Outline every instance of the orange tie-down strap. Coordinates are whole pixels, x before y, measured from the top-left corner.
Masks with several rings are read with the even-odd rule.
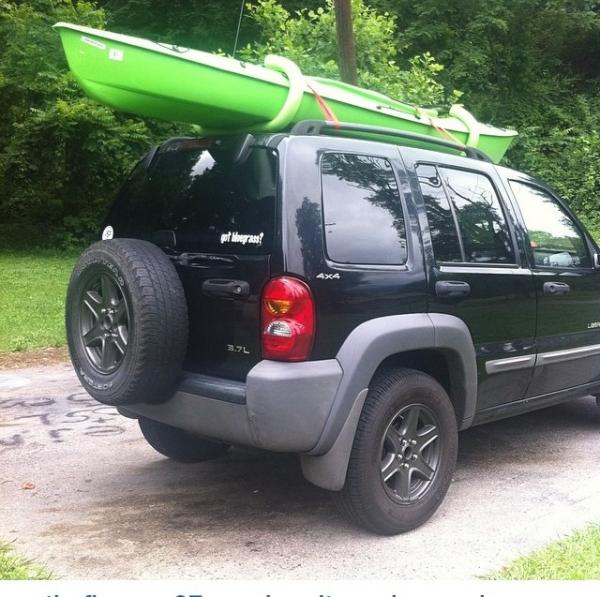
[[[307,83],[307,85],[314,95],[325,117],[325,120],[332,121],[335,123],[335,128],[340,128],[341,126],[340,122],[333,111],[329,106],[325,100],[311,85]]]
[[[307,85],[314,95],[324,115],[326,120],[333,121],[336,128],[341,128],[340,122],[333,111],[329,106],[325,100],[308,82]],[[443,136],[460,146],[462,150],[466,149],[466,145],[442,126],[435,123],[432,118],[429,118],[431,126]]]
[[[467,146],[450,132],[440,125],[436,124],[433,119],[434,118],[429,118],[430,125],[443,136],[447,139],[459,145],[464,152]]]

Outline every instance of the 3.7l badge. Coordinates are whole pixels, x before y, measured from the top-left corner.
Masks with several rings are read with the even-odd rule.
[[[227,344],[227,351],[242,354],[249,355],[250,353],[245,346]]]

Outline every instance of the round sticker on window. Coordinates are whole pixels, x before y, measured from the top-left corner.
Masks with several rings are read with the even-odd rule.
[[[108,240],[113,239],[114,235],[114,230],[112,226],[106,226],[102,233],[102,240]]]

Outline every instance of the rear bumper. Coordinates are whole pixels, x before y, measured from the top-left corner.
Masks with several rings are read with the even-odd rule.
[[[143,416],[217,440],[279,452],[305,453],[314,448],[321,436],[330,413],[343,372],[337,359],[297,363],[285,363],[265,360],[257,364],[249,373],[245,384],[201,375],[187,374],[170,400],[160,404],[137,404],[119,408],[123,415],[133,417]]]

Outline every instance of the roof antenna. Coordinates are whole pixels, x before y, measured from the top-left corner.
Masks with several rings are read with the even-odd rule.
[[[232,57],[236,57],[235,56],[237,49],[238,42],[241,25],[242,20],[244,11],[245,1],[246,0],[242,0],[240,10],[238,23],[233,50]]]

